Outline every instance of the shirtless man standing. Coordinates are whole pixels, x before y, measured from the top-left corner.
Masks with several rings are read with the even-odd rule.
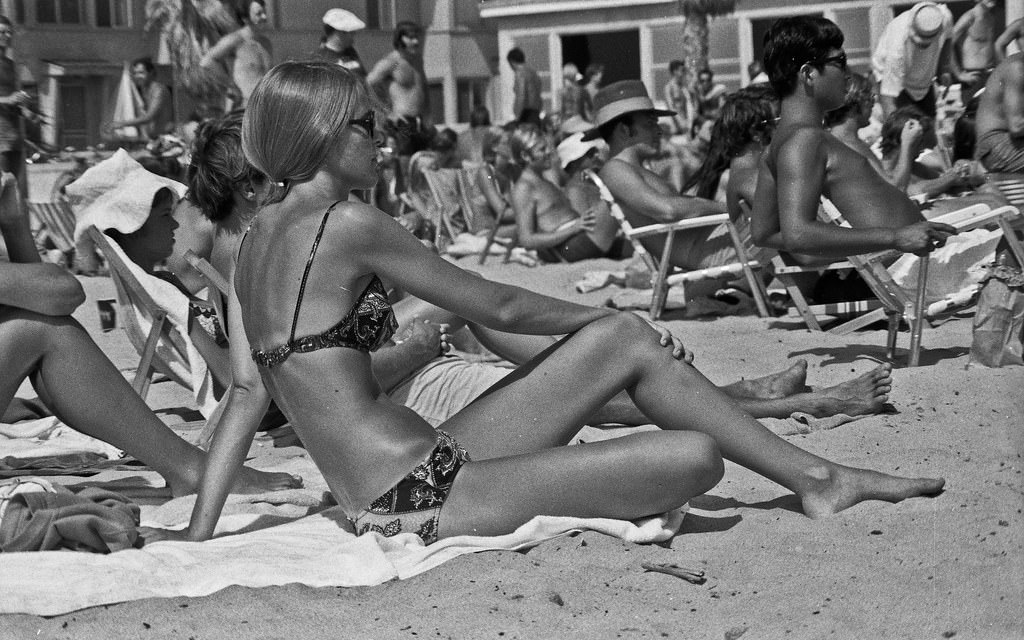
[[[988,75],[996,64],[994,44],[997,34],[993,12],[997,5],[997,0],[976,0],[975,6],[956,21],[953,30],[953,48],[952,55],[958,56],[962,73],[959,79],[964,85],[964,99],[972,95],[976,89],[984,85]]]
[[[384,129],[387,136],[393,136],[396,142],[395,153],[399,159],[401,173],[400,180],[401,186],[408,175],[410,158],[415,152],[427,149],[435,133],[431,120],[423,59],[423,33],[420,26],[413,22],[403,21],[396,25],[393,38],[394,50],[374,65],[366,80],[374,91],[386,101],[390,110]]]
[[[916,205],[902,191],[887,182],[865,158],[822,128],[824,113],[844,104],[848,74],[841,30],[829,20],[819,17],[795,17],[776,20],[765,37],[764,65],[774,90],[781,98],[781,117],[770,145],[760,162],[752,219],[752,235],[756,245],[816,256],[836,257],[892,249],[925,255],[956,231],[952,226],[925,221]],[[819,200],[824,193],[847,218],[853,228],[844,228],[816,220]]]
[[[610,159],[600,171],[600,176],[622,209],[625,216],[634,226],[641,226],[723,213],[727,210],[724,204],[707,199],[680,195],[667,180],[644,166],[644,161],[659,156],[662,132],[657,117],[674,115],[674,111],[656,110],[643,83],[637,80],[625,80],[608,85],[600,90],[595,98],[597,127],[584,134],[584,140],[602,137],[610,146]],[[727,229],[721,225],[690,230],[676,234],[670,259],[673,265],[688,269],[706,268],[735,262],[738,258]],[[645,248],[657,255],[662,255],[665,239],[663,235],[643,239]]]
[[[232,59],[230,93],[233,108],[245,107],[253,90],[259,81],[272,66],[271,47],[269,40],[258,32],[268,20],[264,0],[236,0],[236,17],[240,26],[236,31],[222,37],[201,59],[200,66],[217,72],[220,62]]]
[[[516,214],[519,245],[526,248],[539,250],[542,259],[549,262],[565,261],[570,262],[606,256],[614,248],[621,250],[621,241],[616,248],[618,225],[602,202],[581,212],[574,209],[565,191],[543,177],[543,172],[551,166],[551,149],[546,137],[538,129],[522,127],[514,133],[510,142],[513,159],[520,165],[522,172],[511,192],[513,208]],[[577,140],[581,134],[575,134],[578,146],[597,148]]]
[[[976,118],[977,138],[975,156],[991,172],[1024,172],[1024,53],[1018,52],[1006,58],[998,65],[989,78],[980,102]]]

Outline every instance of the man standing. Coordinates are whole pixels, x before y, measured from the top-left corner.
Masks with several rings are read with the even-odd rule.
[[[21,116],[21,108],[28,105],[30,101],[28,94],[21,90],[15,63],[8,55],[13,35],[13,26],[9,19],[0,14],[0,171],[12,173],[18,178],[19,184],[23,185],[23,166]]]
[[[658,122],[659,116],[671,116],[675,112],[656,109],[643,83],[638,80],[626,80],[613,83],[601,89],[595,99],[597,128],[584,134],[584,141],[601,137],[609,144],[610,158],[600,171],[600,175],[628,220],[636,227],[724,213],[726,209],[724,204],[697,197],[683,196],[664,178],[644,166],[645,161],[660,155],[661,129]],[[688,269],[706,268],[735,262],[738,258],[727,228],[723,225],[677,232],[670,259],[672,265]],[[657,255],[663,255],[665,237],[658,235],[644,240],[645,248]]]
[[[727,89],[724,84],[713,82],[713,72],[708,68],[699,70],[696,90],[698,109],[700,115],[709,120],[716,120],[724,102]]]
[[[152,140],[171,131],[173,127],[172,102],[169,88],[155,80],[155,67],[150,57],[143,57],[133,61],[131,65],[131,74],[133,83],[141,100],[140,109],[142,114],[135,118],[112,122],[109,128],[114,129],[131,126],[139,127],[141,134],[146,138]]]
[[[313,54],[313,58],[334,62],[339,65],[365,78],[367,73],[353,45],[353,33],[365,28],[365,23],[352,13],[346,10],[338,8],[332,8],[325,13],[322,19],[324,27],[324,35],[318,48]]]
[[[936,117],[936,101],[933,82],[940,68],[948,64],[953,76],[958,79],[963,75],[954,56],[950,55],[953,22],[951,13],[947,8],[932,2],[920,2],[907,11],[894,18],[885,28],[872,57],[872,65],[875,76],[879,83],[879,101],[886,117],[899,107],[913,104],[932,117]]]
[[[509,51],[506,58],[514,73],[514,97],[513,112],[518,122],[540,125],[540,114],[542,109],[541,88],[541,81],[536,71],[526,64],[525,54],[517,47]]]
[[[991,172],[1013,172],[1024,173],[1024,53],[1015,53],[1005,59],[998,65],[989,78],[981,98],[976,118],[977,139],[974,156]]]
[[[668,64],[671,77],[664,87],[664,97],[667,109],[676,112],[672,119],[673,134],[690,137],[692,125],[696,110],[694,95],[686,84],[686,66],[682,60],[673,60]]]
[[[964,75],[959,79],[964,85],[963,95],[967,97],[973,95],[974,90],[983,86],[996,62],[994,43],[997,36],[995,28],[995,19],[993,12],[997,5],[997,0],[976,0],[975,6],[958,20],[953,29],[953,56],[959,55],[959,63]]]
[[[436,131],[431,122],[423,59],[423,33],[419,24],[403,20],[396,25],[393,40],[394,50],[374,65],[367,78],[369,85],[389,104],[390,112],[384,127],[387,134],[394,137],[396,145],[395,153],[398,157],[401,171],[400,182],[400,191],[404,191],[404,181],[408,175],[410,157],[416,152],[427,149]]]

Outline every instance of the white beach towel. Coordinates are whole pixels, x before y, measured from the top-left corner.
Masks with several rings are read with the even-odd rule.
[[[518,550],[573,531],[593,530],[634,542],[649,543],[667,540],[678,532],[683,518],[682,510],[635,522],[538,516],[509,535],[493,537],[462,536],[446,539],[426,547],[413,533],[387,538],[373,532],[356,537],[339,507],[334,508],[290,522],[276,516],[247,514],[221,517],[217,534],[260,527],[255,531],[218,537],[205,542],[163,542],[107,555],[62,551],[0,554],[0,613],[56,615],[87,607],[153,597],[204,596],[232,585],[260,587],[297,583],[312,586],[368,586],[413,577],[462,554],[494,549]]]
[[[96,453],[110,460],[115,460],[122,457],[120,450],[109,444],[81,433],[65,425],[56,416],[9,424],[0,423],[0,458],[8,457],[22,459],[43,458],[82,453]]]

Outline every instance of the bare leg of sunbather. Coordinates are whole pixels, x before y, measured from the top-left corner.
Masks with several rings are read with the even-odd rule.
[[[0,406],[6,406],[24,379],[29,376],[41,399],[60,419],[76,429],[121,449],[145,463],[163,476],[173,495],[182,495],[196,491],[205,462],[205,454],[179,437],[154,414],[84,330],[72,318],[45,316],[18,309],[6,308],[0,311],[0,362],[5,363],[0,379]],[[247,493],[284,489],[301,485],[298,479],[286,473],[270,473],[244,468],[234,490]]]
[[[941,491],[944,479],[903,478],[840,465],[807,452],[767,430],[692,367],[672,357],[670,349],[660,346],[657,334],[643,320],[629,314],[617,314],[588,325],[530,361],[441,426],[465,446],[474,459],[458,475],[440,521],[444,536],[473,532],[484,534],[511,530],[536,513],[627,518],[643,516],[692,497],[715,476],[714,456],[703,439],[679,439],[680,432],[695,431],[711,437],[723,456],[778,483],[797,494],[808,517],[824,517],[868,499],[895,501]],[[592,413],[624,387],[644,414],[664,430],[580,447],[562,447]],[[642,494],[660,502],[633,501]]]

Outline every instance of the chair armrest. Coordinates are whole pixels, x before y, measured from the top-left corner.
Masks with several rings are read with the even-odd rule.
[[[640,227],[635,227],[630,235],[638,238],[667,233],[670,231],[676,231],[685,230],[710,226],[715,226],[729,222],[729,215],[725,213],[686,219],[670,223],[662,223],[647,225]]]

